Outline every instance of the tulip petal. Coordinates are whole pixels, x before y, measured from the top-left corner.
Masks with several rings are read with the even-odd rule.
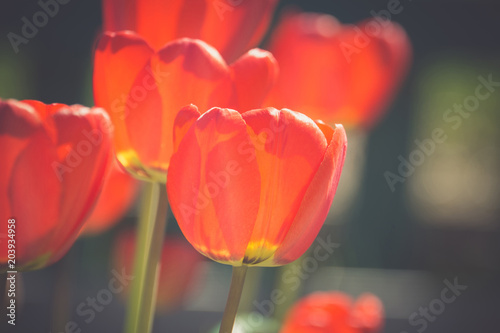
[[[167,186],[172,209],[184,234],[190,243],[201,253],[214,260],[235,265],[241,264],[257,216],[260,191],[260,178],[253,148],[245,149],[245,145],[250,140],[245,123],[237,111],[226,109],[214,108],[201,116],[185,135],[177,151],[172,157]]]
[[[62,191],[60,182],[57,177],[52,164],[58,159],[54,144],[44,131],[39,131],[30,138],[30,142],[19,155],[12,169],[8,191],[9,200],[11,211],[16,221],[16,254],[17,266],[20,267],[35,258],[45,258],[40,262],[33,265],[46,265],[45,259],[52,255],[52,236],[56,229],[64,226],[59,221],[60,199]]]
[[[179,38],[187,37],[192,38],[201,38],[199,32],[203,23],[203,16],[207,6],[206,0],[192,0],[188,1],[182,0],[171,0],[167,1],[161,0],[137,0],[137,31],[149,41],[150,41],[155,49],[159,49],[167,43]]]
[[[333,16],[311,13],[289,13],[283,18],[271,40],[270,50],[276,58],[280,66],[279,79],[266,104],[281,107],[288,107],[302,111],[311,117],[321,119],[329,123],[339,122],[344,124],[371,128],[387,108],[408,68],[411,52],[411,46],[405,31],[398,25],[389,21],[385,22],[383,27],[377,23],[378,31],[373,33],[373,19],[354,25],[341,25]],[[297,82],[307,82],[307,85],[297,85]]]
[[[304,195],[325,154],[327,143],[324,135],[315,123],[307,117],[299,113],[284,109],[280,111],[268,107],[268,109],[254,110],[241,114],[252,132],[251,137],[257,153],[256,158],[259,167],[261,178],[261,191],[259,207],[259,213],[246,254],[245,263],[257,264],[264,261],[272,256],[285,237],[303,200]],[[296,246],[300,247],[303,245],[297,242]]]
[[[38,131],[43,131],[41,120],[39,116],[34,109],[23,103],[12,100],[4,101],[0,100],[0,151],[2,151],[2,158],[0,178],[0,206],[1,217],[3,221],[10,218],[10,208],[7,190],[14,164],[19,155],[28,144],[31,136]],[[0,228],[0,233],[3,234],[7,232],[7,224],[3,224]],[[0,256],[6,255],[8,251],[4,250]],[[1,245],[5,241],[0,237]]]
[[[349,76],[350,82],[346,85],[357,88],[349,90],[345,96],[346,100],[343,110],[346,114],[341,117],[354,115],[358,117],[352,120],[357,123],[362,123],[366,127],[371,127],[387,109],[408,69],[411,52],[411,46],[408,38],[403,28],[396,23],[388,22],[379,35],[370,38],[370,43],[357,54],[352,55]],[[350,33],[345,33],[341,38],[352,43],[357,33],[351,29]],[[371,21],[367,21],[360,24],[359,28],[363,31],[369,31],[368,25]],[[358,80],[361,76],[364,80]]]
[[[190,105],[181,109],[177,115],[174,122],[173,140],[174,142],[174,152],[178,150],[180,143],[187,132],[193,123],[199,118],[201,114],[199,113],[198,108],[194,105]]]
[[[200,31],[202,27],[206,10],[208,6],[207,0],[192,0],[188,1],[182,0],[103,0],[104,28],[105,31],[133,30],[142,36],[157,50],[164,46],[167,43],[173,40],[184,37],[195,38],[200,38]]]
[[[238,110],[242,112],[260,107],[271,90],[275,83],[278,77],[278,65],[272,54],[266,51],[258,49],[252,49],[231,65],[235,84],[238,103]]]
[[[141,37],[130,32],[106,32],[99,39],[95,53],[93,78],[94,86],[94,98],[96,106],[102,107],[107,110],[111,118],[115,128],[115,145],[117,152],[129,149],[130,145],[124,119],[126,119],[133,108],[134,104],[127,104],[127,99],[134,86],[137,76],[146,65],[154,51]],[[140,84],[134,91],[139,90],[144,89]]]
[[[342,168],[344,162],[347,145],[347,140],[344,128],[340,125],[336,125],[333,135],[326,125],[319,124],[319,126],[324,132],[326,138],[332,137],[322,161],[304,196],[299,209],[287,234],[272,261],[274,264],[281,265],[291,262],[299,258],[312,244],[323,224],[330,208],[339,181]]]
[[[349,321],[351,312],[352,300],[349,296],[338,292],[317,292],[307,296],[295,303],[288,313],[281,329],[279,333],[318,333],[322,332],[355,333],[361,332],[351,326]]]
[[[111,160],[110,130],[111,126],[108,116],[103,109],[96,108],[90,109],[79,106],[71,106],[60,110],[53,115],[54,125],[58,134],[58,147],[69,147],[63,161],[60,156],[59,163],[65,167],[64,171],[60,170],[57,175],[62,183],[61,204],[59,215],[59,221],[65,221],[65,227],[55,234],[51,246],[55,252],[53,262],[66,252],[76,238],[98,197],[102,188],[106,171]]]
[[[136,0],[102,0],[103,24],[103,31],[108,31],[113,32],[125,30],[131,30],[136,31],[136,19],[132,14],[137,12],[137,8]]]
[[[226,60],[231,63],[247,50],[257,45],[267,30],[275,7],[278,1],[274,0],[254,0],[250,1],[240,0],[231,1],[217,0],[207,0],[207,8],[204,19],[204,23],[201,29],[199,38],[205,41],[219,50]]]
[[[152,56],[151,61],[139,74],[136,79],[136,85],[152,79],[155,83],[142,98],[137,98],[131,93],[129,97],[130,104],[134,103],[135,107],[131,109],[126,121],[128,132],[132,146],[143,163],[167,170],[170,158],[174,150],[172,139],[173,126],[176,115],[181,108],[192,103],[202,110],[207,110],[210,105],[228,105],[229,99],[233,97],[231,93],[231,85],[229,68],[216,50],[202,41],[187,39],[180,39],[168,44],[156,54]]]
[[[266,31],[278,0],[227,1],[221,0],[128,0],[124,2],[120,0],[103,0],[104,28],[108,31],[132,30],[143,36],[157,51],[167,43],[180,38],[194,38],[203,40],[217,48],[228,62],[232,62],[247,50],[258,44]]]
[[[0,145],[9,144],[5,147],[8,172],[1,172],[2,218],[14,218],[16,222],[16,269],[23,270],[41,268],[59,259],[73,243],[99,192],[110,155],[110,121],[104,110],[57,104],[46,105],[36,101],[15,102],[11,101],[4,103],[0,101],[0,134]],[[6,250],[0,256],[3,270],[6,263]],[[1,248],[4,248],[4,239],[0,237]]]
[[[266,104],[281,108],[286,107],[295,110],[299,110],[314,119],[321,119],[330,121],[336,111],[342,107],[344,96],[352,88],[344,82],[349,79],[346,61],[338,44],[338,36],[342,30],[340,23],[333,16],[326,15],[303,13],[298,14],[290,13],[284,16],[273,35],[269,49],[276,59],[280,68],[279,78]],[[297,84],[301,81],[305,84]]]
[[[382,303],[374,294],[366,293],[359,296],[359,297],[354,304],[351,313],[351,319],[350,321],[352,326],[365,333],[376,333],[381,331],[384,323],[384,308]]]

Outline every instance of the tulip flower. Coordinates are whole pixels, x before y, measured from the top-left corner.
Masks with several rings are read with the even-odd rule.
[[[194,38],[203,40],[217,49],[227,61],[231,62],[259,43],[269,25],[277,0],[255,0],[249,1],[237,0],[103,0],[103,7],[104,31],[111,31],[132,30],[144,37],[155,50],[162,48],[165,44],[179,38]]]
[[[213,260],[235,266],[276,266],[290,263],[302,255],[313,242],[323,224],[331,205],[341,172],[345,156],[347,141],[342,125],[337,125],[333,128],[320,122],[315,122],[303,114],[285,109],[279,110],[272,108],[258,109],[240,113],[231,109],[213,108],[201,116],[194,105],[182,109],[176,120],[174,142],[177,150],[172,157],[167,185],[167,190],[172,209],[180,227],[189,242],[201,253]]]
[[[371,19],[356,25],[342,25],[333,17],[325,14],[303,13],[287,13],[272,36],[269,49],[276,58],[280,66],[279,79],[266,104],[278,107],[285,107],[300,110],[311,117],[321,119],[328,123],[339,122],[349,127],[371,128],[380,118],[393,98],[407,70],[411,53],[411,47],[408,37],[402,27],[390,21]]]
[[[136,197],[139,186],[139,182],[123,170],[117,161],[113,160],[104,183],[102,190],[96,205],[91,214],[87,219],[83,232],[88,235],[94,235],[102,233],[109,229],[120,220],[130,207]]]
[[[181,107],[194,103],[207,111],[212,106],[232,107],[247,110],[259,107],[274,84],[277,74],[277,65],[272,55],[265,51],[252,49],[229,66],[214,48],[199,40],[180,39],[167,44],[157,52],[148,43],[139,36],[130,32],[105,33],[99,41],[95,55],[94,74],[94,93],[96,105],[103,107],[108,111],[115,127],[115,147],[119,162],[136,178],[165,183],[169,163],[173,148],[172,140],[174,119]]]
[[[105,111],[99,108],[90,109],[77,105],[70,106],[59,104],[46,105],[37,101],[8,101],[0,101],[0,145],[3,157],[0,179],[0,213],[1,217],[0,230],[0,270],[12,269],[8,260],[8,244],[15,244],[15,269],[20,270],[38,269],[55,262],[65,254],[76,238],[98,197],[110,159],[111,140],[110,136],[111,124]],[[7,220],[15,220],[15,238],[7,237]]]
[[[375,296],[371,294],[364,294],[359,297],[354,304],[349,296],[339,292],[319,292],[309,295],[297,302],[289,311],[280,333],[376,333],[382,331],[384,313],[383,306],[379,299]]]
[[[200,265],[204,258],[198,253],[183,239],[179,237],[168,236],[163,244],[160,263],[159,283],[157,293],[157,308],[161,311],[167,311],[172,310],[180,306],[192,286],[199,282]],[[131,272],[133,267],[133,257],[136,241],[135,233],[130,231],[126,231],[119,234],[115,242],[113,252],[113,261],[116,269],[120,271]]]
[[[252,49],[229,66],[217,50],[200,40],[181,38],[168,43],[158,50],[149,45],[142,37],[131,32],[106,32],[98,42],[94,60],[94,95],[96,104],[108,110],[115,128],[114,145],[118,160],[127,171],[137,178],[155,183],[151,188],[151,198],[157,198],[158,184],[166,182],[166,175],[173,150],[173,123],[179,110],[190,102],[207,108],[214,106],[236,107],[246,110],[260,106],[274,83],[277,73],[277,65],[272,55],[265,51]],[[138,250],[135,275],[139,276],[134,284],[127,322],[128,332],[145,332],[150,330],[150,298],[156,274],[146,274],[146,269],[138,262],[147,262],[150,271],[158,269],[154,262],[159,259],[163,230],[166,223],[162,217],[168,203],[164,187],[156,207],[145,214],[149,220],[144,219],[139,234],[141,246]],[[148,232],[150,225],[155,232]]]

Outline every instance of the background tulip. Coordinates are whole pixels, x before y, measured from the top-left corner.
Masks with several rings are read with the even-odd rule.
[[[139,182],[133,178],[127,173],[123,171],[119,163],[115,160],[113,155],[113,161],[110,165],[110,168],[104,182],[103,188],[95,207],[90,215],[87,219],[83,232],[88,235],[98,234],[104,232],[113,226],[127,211],[136,198],[139,187]]]
[[[307,296],[297,302],[289,311],[280,333],[376,333],[381,331],[383,324],[384,311],[383,306],[379,299],[375,296],[371,294],[363,294],[353,303],[350,297],[340,292],[318,292]]]
[[[200,281],[200,265],[204,259],[200,254],[193,250],[191,246],[182,238],[172,236],[166,238],[161,254],[159,280],[157,296],[157,307],[159,311],[168,311],[180,306],[186,295],[193,286]],[[119,272],[123,269],[127,272],[131,272],[133,267],[133,257],[136,241],[135,234],[129,230],[121,233],[116,239],[113,251],[113,262]]]
[[[251,50],[229,67],[214,48],[199,40],[181,39],[169,43],[158,51],[154,51],[141,37],[129,32],[105,33],[99,41],[95,55],[94,74],[94,93],[96,105],[101,106],[108,110],[115,127],[115,146],[119,160],[126,169],[139,178],[164,182],[173,148],[172,140],[174,120],[178,112],[183,106],[193,103],[206,110],[214,106],[238,107],[243,110],[259,107],[274,83],[277,73],[277,64],[270,53],[257,49]]]
[[[6,270],[7,254],[7,219],[15,219],[16,269],[23,270],[41,268],[59,259],[73,243],[99,194],[110,159],[111,140],[110,135],[111,125],[108,117],[104,110],[97,108],[89,109],[78,105],[68,106],[61,104],[46,105],[37,101],[18,102],[13,100],[0,101],[0,146],[3,154],[2,171],[0,175],[0,195],[1,233],[4,237],[0,238],[0,261],[2,270]]]
[[[286,13],[271,38],[269,49],[276,58],[280,66],[279,79],[266,104],[300,110],[311,117],[321,119],[329,123],[340,122],[347,126],[360,126],[370,128],[377,122],[393,98],[403,77],[407,71],[411,54],[410,42],[404,30],[395,22],[371,19],[356,25],[343,25],[333,17],[325,14],[305,13]]]
[[[277,110],[272,108],[252,110],[242,113],[229,109],[213,108],[200,117],[195,107],[191,106],[183,109],[177,118],[175,144],[178,149],[172,157],[167,188],[172,209],[183,232],[190,243],[200,252],[213,260],[236,266],[248,265],[274,266],[289,263],[303,254],[313,241],[322,225],[332,202],[344,161],[347,142],[343,127],[338,125],[334,128],[312,120],[302,114],[288,110]]]
[[[103,0],[104,25],[103,30],[109,31],[132,30],[144,37],[156,51],[172,40],[185,37],[200,39],[215,47],[229,63],[234,61],[245,52],[259,43],[269,25],[277,0],[254,0],[250,1],[238,0],[168,0]]]

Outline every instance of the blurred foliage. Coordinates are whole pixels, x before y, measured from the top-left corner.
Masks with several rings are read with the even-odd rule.
[[[15,54],[8,43],[0,43],[0,98],[7,99],[7,98],[22,99],[31,99],[36,85],[36,82],[33,67],[33,63],[26,56],[26,54]]]
[[[498,226],[496,217],[500,211],[498,207],[500,177],[500,132],[497,127],[500,117],[500,87],[488,87],[491,92],[485,87],[477,89],[486,81],[500,82],[500,69],[495,67],[495,61],[487,61],[480,62],[448,54],[437,59],[419,74],[416,107],[412,134],[421,141],[432,138],[432,131],[437,128],[443,130],[446,140],[442,143],[437,143],[434,152],[426,156],[424,163],[416,168],[415,175],[410,179],[409,194],[413,212],[425,222],[435,225],[473,228]],[[467,106],[463,107],[463,111],[459,111],[460,106],[471,102],[472,111],[467,111]],[[486,96],[482,101],[476,97],[476,91]],[[409,150],[417,149],[415,143],[411,142]]]

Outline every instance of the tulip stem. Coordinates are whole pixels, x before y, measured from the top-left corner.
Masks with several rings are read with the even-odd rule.
[[[241,297],[248,266],[244,265],[238,267],[233,265],[232,278],[231,283],[226,305],[221,324],[220,328],[219,333],[231,333],[232,331]]]
[[[159,183],[150,183],[146,187],[141,208],[134,261],[134,266],[132,286],[128,305],[125,329],[125,333],[149,333],[152,329],[156,303],[156,296],[160,266],[160,261],[165,229],[167,224],[168,199],[165,186]]]

